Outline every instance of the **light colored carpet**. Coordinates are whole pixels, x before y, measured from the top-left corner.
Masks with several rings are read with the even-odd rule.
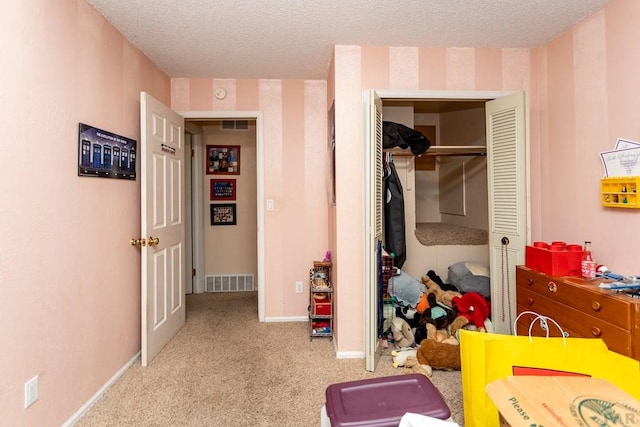
[[[442,223],[417,223],[415,233],[416,237],[421,244],[426,246],[441,245],[484,245],[488,244],[488,231],[484,230]]]
[[[260,426],[303,427],[320,425],[320,410],[325,401],[325,390],[329,385],[352,380],[402,374],[401,370],[393,368],[390,354],[383,354],[376,373],[365,371],[363,359],[336,359],[333,341],[327,338],[309,339],[307,322],[275,323],[260,323],[257,319],[257,292],[239,292],[235,293],[207,293],[187,296],[187,318],[185,326],[145,369],[138,363],[134,364],[78,422],[75,426]],[[432,380],[442,393],[451,410],[454,421],[463,426],[462,398],[460,372],[435,371]]]

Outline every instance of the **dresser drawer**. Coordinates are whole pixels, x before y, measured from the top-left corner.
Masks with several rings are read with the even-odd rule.
[[[576,283],[570,282],[566,279],[551,277],[529,270],[519,269],[517,276],[517,292],[524,290],[539,294],[556,302],[575,309],[580,312],[627,330],[632,329],[631,316],[631,304],[623,299],[616,296],[612,291],[600,289],[596,283],[592,282]],[[579,281],[581,279],[573,279]]]
[[[571,337],[600,338],[605,342],[609,349],[628,356],[633,356],[631,332],[605,321],[601,318],[586,314],[572,307],[566,305],[553,298],[549,298],[531,290],[520,288],[517,293],[517,307],[549,317],[557,322]],[[522,329],[528,330],[528,326],[532,319],[533,315],[524,315],[519,319],[518,331],[520,335]],[[546,332],[541,329],[538,323],[533,329],[533,335],[545,336]],[[558,336],[557,327],[551,324],[549,326],[551,336]]]

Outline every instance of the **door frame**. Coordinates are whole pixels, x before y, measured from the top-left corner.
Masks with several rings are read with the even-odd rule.
[[[487,101],[517,93],[522,91],[475,91],[471,90],[467,91],[429,90],[408,90],[366,89],[362,92],[372,92],[380,98],[383,102],[391,100],[418,101],[431,101],[456,99],[461,100],[482,100]],[[365,332],[365,356],[367,368],[374,365],[375,354],[371,354],[371,350],[375,348],[376,337],[369,335]],[[527,164],[526,175],[526,187],[528,192],[530,187],[530,169],[528,165],[529,159],[529,146],[527,140],[526,147],[526,159]],[[529,201],[527,201],[526,212],[527,223],[526,226],[527,240],[530,235],[530,210]],[[371,283],[377,279],[371,276],[369,270],[365,268],[365,272],[364,283]],[[367,313],[367,305],[371,301],[371,297],[366,292],[367,288],[365,286],[364,304],[365,302],[365,313]],[[372,214],[369,211],[369,205],[365,204],[365,218]],[[364,135],[365,144],[370,143]],[[370,311],[375,308],[369,308]],[[366,327],[365,331],[369,331]],[[365,259],[365,266],[367,262]],[[377,328],[370,328],[374,330]]]
[[[197,272],[203,272],[204,258],[202,253],[194,253],[193,249],[198,245],[198,241],[202,239],[201,235],[194,235],[193,230],[193,217],[194,213],[202,208],[202,199],[193,199],[193,177],[203,169],[202,166],[195,163],[195,157],[190,153],[195,152],[195,147],[201,144],[202,129],[194,124],[185,122],[185,148],[187,152],[188,159],[185,159],[185,174],[186,196],[191,201],[185,205],[185,222],[186,226],[185,241],[186,262],[185,281],[186,285],[185,290],[187,294],[198,293],[203,292],[203,286],[197,288],[204,283],[197,275],[193,275],[193,269]]]
[[[203,120],[217,120],[252,119],[256,121],[256,170],[257,208],[257,271],[258,305],[258,318],[260,322],[265,322],[265,302],[266,298],[265,283],[265,259],[264,204],[264,150],[263,127],[263,116],[261,111],[182,111],[178,112],[186,120],[194,119]],[[194,167],[193,172],[204,175],[204,167],[198,172],[199,168],[204,164],[204,148],[201,140],[194,144]],[[195,209],[193,221],[193,229],[204,229],[203,209]],[[197,261],[204,252],[204,243],[202,239],[194,239],[194,257]],[[203,194],[203,180],[196,180],[192,189],[193,194]],[[198,272],[195,289],[204,289],[204,275]]]

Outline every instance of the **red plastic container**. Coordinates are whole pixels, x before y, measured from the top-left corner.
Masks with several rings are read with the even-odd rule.
[[[314,300],[314,315],[331,315],[331,303],[330,301],[324,302],[315,302]]]
[[[534,246],[526,246],[525,251],[525,265],[533,270],[553,276],[570,276],[581,277],[581,262],[583,255],[582,245],[573,244],[565,245],[562,249],[558,243],[545,246],[543,242],[534,242]]]
[[[416,413],[444,420],[450,418],[450,410],[439,390],[422,374],[405,374],[379,378],[360,380],[330,385],[326,390],[326,411],[332,427],[356,427],[360,426],[377,427],[397,427],[403,415],[408,412]]]

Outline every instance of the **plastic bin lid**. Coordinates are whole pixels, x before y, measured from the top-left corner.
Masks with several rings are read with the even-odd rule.
[[[450,410],[440,392],[426,376],[419,374],[406,374],[379,378],[360,380],[330,385],[326,390],[326,411],[333,427],[355,427],[360,426],[383,427],[391,426],[397,427],[402,416],[408,412],[416,413],[444,420],[450,418]]]

